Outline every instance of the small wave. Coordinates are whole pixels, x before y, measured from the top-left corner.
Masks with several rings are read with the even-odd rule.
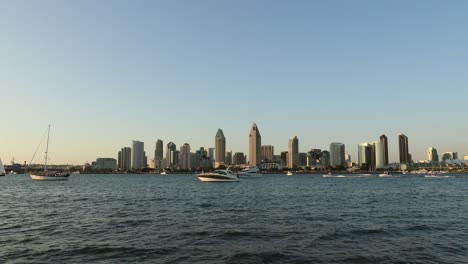
[[[242,252],[238,252],[224,258],[225,262],[228,263],[283,263],[288,262],[288,256],[280,252],[264,252],[258,253]]]
[[[24,226],[20,224],[13,224],[15,225],[8,226],[8,225],[1,227],[0,226],[0,230],[5,230],[14,229],[18,229]]]
[[[348,238],[358,236],[378,236],[387,235],[390,233],[386,231],[381,229],[354,229],[356,230],[352,230],[344,232],[334,232],[328,233],[318,237],[316,240],[319,241],[324,240],[322,241],[338,240],[344,238]]]
[[[106,259],[114,257],[127,257],[142,256],[147,254],[164,256],[176,252],[178,249],[174,247],[161,248],[155,249],[150,249],[131,247],[121,247],[99,246],[85,246],[77,249],[59,253],[69,256],[86,256],[91,257],[94,259]]]
[[[388,234],[388,232],[384,230],[380,229],[360,229],[356,230],[352,230],[350,233],[352,234],[359,235],[384,235]]]
[[[249,237],[254,235],[254,234],[250,232],[240,231],[225,231],[227,232],[223,232],[220,234],[216,236],[222,239],[236,239],[240,237]]]
[[[181,233],[181,237],[206,237],[211,235],[212,234],[208,231],[186,231],[188,232],[183,232]]]
[[[127,227],[134,227],[139,226],[143,224],[151,223],[154,221],[150,219],[138,219],[140,220],[133,219],[130,219],[123,221],[118,224]]]
[[[205,208],[209,208],[214,206],[214,204],[210,203],[203,203],[199,205],[200,207]]]
[[[373,256],[369,256],[358,255],[354,256],[348,257],[343,260],[344,263],[373,263],[388,262],[391,260],[387,257],[379,256],[381,257]]]
[[[429,231],[442,230],[440,231],[446,230],[445,228],[436,226],[422,225],[413,225],[406,228],[404,229],[407,231]]]

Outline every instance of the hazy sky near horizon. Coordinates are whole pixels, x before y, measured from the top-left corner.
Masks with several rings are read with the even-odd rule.
[[[276,154],[287,149],[288,139],[297,134],[301,152],[313,148],[327,148],[330,142],[345,142],[347,151],[357,160],[357,143],[377,140],[382,132],[389,137],[391,162],[398,159],[398,134],[403,132],[409,137],[410,151],[415,159],[425,159],[427,147],[433,146],[441,152],[458,151],[460,155],[468,152],[468,124],[466,120],[468,92],[468,1],[245,1],[177,1],[13,1],[0,1],[0,93],[3,122],[0,131],[0,156],[6,164],[12,157],[21,162],[30,160],[49,123],[52,127],[50,150],[51,162],[80,164],[98,157],[116,157],[120,147],[131,146],[131,140],[144,141],[147,154],[152,159],[156,140],[174,141],[178,148],[187,141],[194,148],[214,146],[214,138],[218,128],[222,128],[227,139],[227,150],[248,152],[248,136],[251,124],[256,122],[262,135],[262,143],[274,145]],[[34,162],[42,162],[42,147]]]

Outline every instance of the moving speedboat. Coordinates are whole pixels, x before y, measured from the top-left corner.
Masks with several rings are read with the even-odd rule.
[[[207,182],[235,182],[239,181],[239,180],[238,176],[233,174],[230,170],[215,170],[215,171],[207,173],[202,173],[197,175],[197,176],[200,181]]]
[[[262,177],[264,176],[260,174],[259,171],[258,167],[254,166],[248,166],[239,173],[239,177],[248,178]]]

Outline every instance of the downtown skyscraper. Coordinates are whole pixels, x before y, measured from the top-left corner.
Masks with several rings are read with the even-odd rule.
[[[408,141],[408,137],[403,134],[400,134],[399,137],[399,154],[400,164],[406,164],[410,163]]]
[[[271,145],[262,145],[261,148],[261,161],[266,163],[271,162],[273,162],[274,152],[274,147]]]
[[[133,141],[132,148],[132,162],[131,166],[133,170],[137,170],[146,167],[145,160],[144,162],[145,157],[144,148],[144,143],[139,141]]]
[[[217,133],[215,137],[215,168],[225,164],[226,154],[226,139],[221,129],[218,129]]]
[[[342,143],[337,143],[335,142],[330,144],[330,166],[334,168],[341,167],[343,167],[345,163],[345,145]]]
[[[187,170],[191,169],[191,149],[189,144],[187,143],[184,144],[184,145],[180,147],[179,157],[179,161],[178,164],[180,169]]]
[[[155,161],[155,168],[157,168],[159,169],[163,167],[163,159],[164,155],[163,150],[163,141],[159,139],[158,139],[156,143],[155,150],[154,163]]]
[[[437,149],[436,149],[432,147],[431,147],[427,149],[427,160],[430,162],[437,162],[439,161],[439,157],[438,154]]]
[[[166,161],[166,167],[169,168],[175,168],[178,162],[178,155],[177,151],[176,144],[172,142],[170,142],[167,144]]]
[[[370,171],[375,171],[376,169],[380,169],[384,168],[384,150],[382,141],[376,141],[372,142],[368,142],[360,143],[358,147],[358,164],[362,169],[366,169]]]
[[[289,140],[288,149],[288,167],[289,169],[293,169],[297,167],[298,166],[299,150],[299,144],[297,136],[295,136]]]
[[[258,166],[261,162],[261,136],[257,126],[254,122],[249,133],[249,165],[254,166]]]
[[[383,159],[384,166],[387,166],[389,164],[388,147],[388,139],[386,135],[384,134],[383,133],[380,137],[380,142],[382,143]]]
[[[132,161],[131,152],[132,152],[130,147],[125,147],[121,149],[118,154],[118,168],[122,170],[130,170],[131,168],[131,159]]]

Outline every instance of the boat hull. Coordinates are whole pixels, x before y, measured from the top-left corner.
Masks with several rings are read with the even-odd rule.
[[[198,176],[198,179],[203,182],[238,182],[239,180],[240,179],[230,178],[214,178],[210,177]]]
[[[30,176],[32,180],[39,181],[66,181],[68,180],[68,176],[55,176],[39,175],[35,175],[31,174]]]

